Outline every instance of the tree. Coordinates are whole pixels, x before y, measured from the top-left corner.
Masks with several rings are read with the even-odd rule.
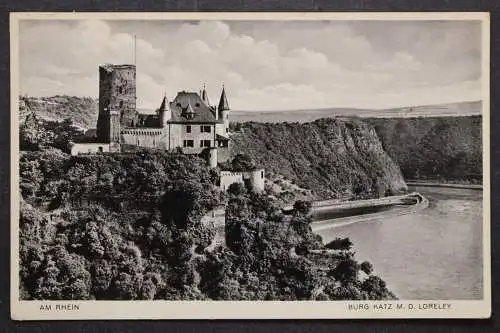
[[[312,205],[313,204],[309,201],[298,200],[294,203],[294,207],[293,205],[295,211],[300,213],[306,215],[310,212]]]
[[[364,273],[368,275],[372,274],[373,270],[373,267],[371,263],[367,261],[365,261],[361,263],[360,268]]]
[[[242,154],[237,154],[233,159],[231,163],[232,170],[235,171],[251,171],[256,169],[256,167],[255,163],[248,155]]]
[[[349,251],[352,247],[353,243],[351,242],[349,238],[336,238],[324,246],[329,249],[340,250]]]
[[[227,191],[231,194],[236,196],[246,193],[244,184],[235,182],[235,183],[230,184]]]

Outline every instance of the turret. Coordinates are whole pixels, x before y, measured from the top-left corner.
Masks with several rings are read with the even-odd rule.
[[[206,87],[204,83],[203,88],[203,90],[201,92],[201,98],[204,103],[208,106],[210,106],[210,105],[207,92],[206,91]]]
[[[223,121],[224,123],[225,133],[223,134],[228,135],[229,135],[229,110],[230,110],[225,91],[225,88],[223,84],[223,87],[218,107],[217,112],[218,110],[218,119]]]
[[[165,96],[164,96],[161,104],[158,110],[159,117],[160,121],[160,126],[162,127],[166,127],[167,125],[168,120],[172,119],[171,118],[171,113],[168,107],[169,104],[167,100],[166,93]]]

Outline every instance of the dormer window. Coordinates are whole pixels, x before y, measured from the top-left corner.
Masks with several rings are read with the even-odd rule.
[[[199,101],[198,103],[197,101],[195,104],[196,107],[199,107],[200,105]]]

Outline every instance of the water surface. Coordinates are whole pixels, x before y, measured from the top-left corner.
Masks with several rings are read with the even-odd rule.
[[[373,264],[376,274],[386,281],[389,288],[401,299],[482,299],[482,268],[482,191],[450,188],[413,187],[409,189],[420,192],[430,200],[429,207],[415,214],[406,215],[374,220],[373,223],[359,223],[316,231],[322,236],[325,243],[337,237],[349,237],[354,244],[357,260],[361,262],[367,260]]]

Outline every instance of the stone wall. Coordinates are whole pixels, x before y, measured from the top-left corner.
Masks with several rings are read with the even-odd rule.
[[[70,149],[71,155],[76,156],[76,155],[85,154],[92,154],[109,152],[110,151],[110,147],[109,143],[73,143],[70,145]]]
[[[220,188],[224,191],[226,191],[231,184],[235,183],[239,183],[244,184],[243,178],[243,174],[241,172],[221,171],[220,174]]]
[[[140,147],[152,148],[168,150],[168,128],[124,128],[121,132],[121,140],[122,144],[129,145],[134,145]]]

